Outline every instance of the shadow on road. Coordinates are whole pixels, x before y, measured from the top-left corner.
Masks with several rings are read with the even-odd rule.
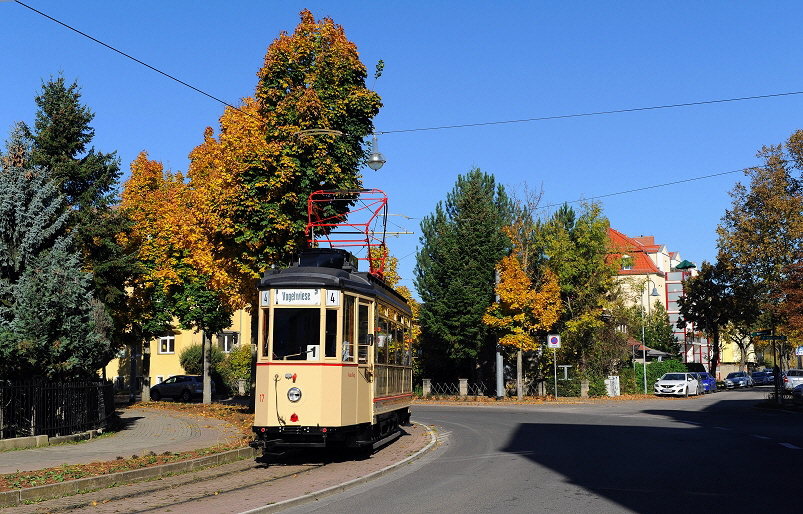
[[[625,416],[619,425],[527,423],[520,425],[508,443],[502,450],[520,455],[563,475],[568,482],[639,513],[724,512],[766,511],[790,505],[790,478],[788,465],[799,460],[800,452],[783,447],[771,438],[762,439],[760,428],[789,422],[798,434],[803,433],[800,415],[755,410],[756,399],[741,399],[733,395],[698,411],[675,409],[672,401],[666,401],[666,408],[645,410]]]

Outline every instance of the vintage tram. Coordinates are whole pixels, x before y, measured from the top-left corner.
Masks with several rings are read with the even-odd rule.
[[[412,392],[411,333],[412,325],[411,312],[406,300],[374,273],[357,271],[358,260],[347,250],[334,248],[312,248],[302,252],[290,268],[267,270],[259,282],[259,346],[257,351],[254,430],[256,439],[250,444],[268,453],[284,448],[344,446],[354,448],[371,448],[398,437],[399,425],[409,423]]]

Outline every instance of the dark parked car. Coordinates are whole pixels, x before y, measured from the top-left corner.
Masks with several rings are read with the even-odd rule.
[[[767,384],[772,383],[770,377],[766,372],[762,371],[756,371],[751,374],[755,385],[763,385]]]
[[[717,392],[717,381],[712,375],[707,372],[697,372],[698,379],[703,386],[705,393],[713,393]]]
[[[187,402],[196,397],[201,397],[203,393],[203,377],[199,376],[185,375],[176,375],[169,378],[162,382],[151,387],[150,392],[151,401],[158,401],[163,398],[169,398],[180,399]],[[211,381],[211,391],[213,395],[216,391],[214,381]]]

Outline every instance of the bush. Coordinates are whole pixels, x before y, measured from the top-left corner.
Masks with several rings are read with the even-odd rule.
[[[687,368],[685,364],[680,361],[671,359],[673,360],[654,361],[647,364],[647,394],[651,394],[653,390],[653,384],[662,376],[666,373],[673,372],[687,372]],[[643,366],[636,364],[636,387],[638,393],[644,393],[644,379]]]
[[[560,379],[557,381],[558,395],[560,397],[580,397],[580,378],[570,378],[568,379]],[[554,396],[555,383],[554,380],[546,380],[546,394]]]
[[[219,367],[219,370],[223,381],[230,391],[238,391],[238,380],[246,380],[246,390],[250,389],[251,375],[252,351],[250,344],[239,344],[234,347]]]
[[[605,384],[606,376],[605,378],[599,377],[589,377],[589,389],[588,393],[590,397],[600,397],[608,395],[607,388]],[[621,383],[620,388],[621,390]]]
[[[203,375],[203,347],[200,343],[187,346],[180,352],[180,364],[186,373],[192,375]],[[217,345],[211,345],[210,370],[210,374],[217,371],[221,362],[225,359],[225,355]]]
[[[634,368],[623,368],[619,371],[620,383],[620,392],[623,394],[636,394],[643,393],[643,384],[639,385],[636,379],[636,374]]]

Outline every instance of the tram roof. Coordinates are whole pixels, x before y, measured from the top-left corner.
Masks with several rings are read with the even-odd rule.
[[[257,289],[262,290],[277,287],[291,287],[339,289],[381,299],[409,313],[410,309],[405,298],[380,279],[369,273],[357,271],[356,261],[349,252],[339,249],[315,249],[303,252],[291,267],[282,269],[268,269],[257,283]]]

